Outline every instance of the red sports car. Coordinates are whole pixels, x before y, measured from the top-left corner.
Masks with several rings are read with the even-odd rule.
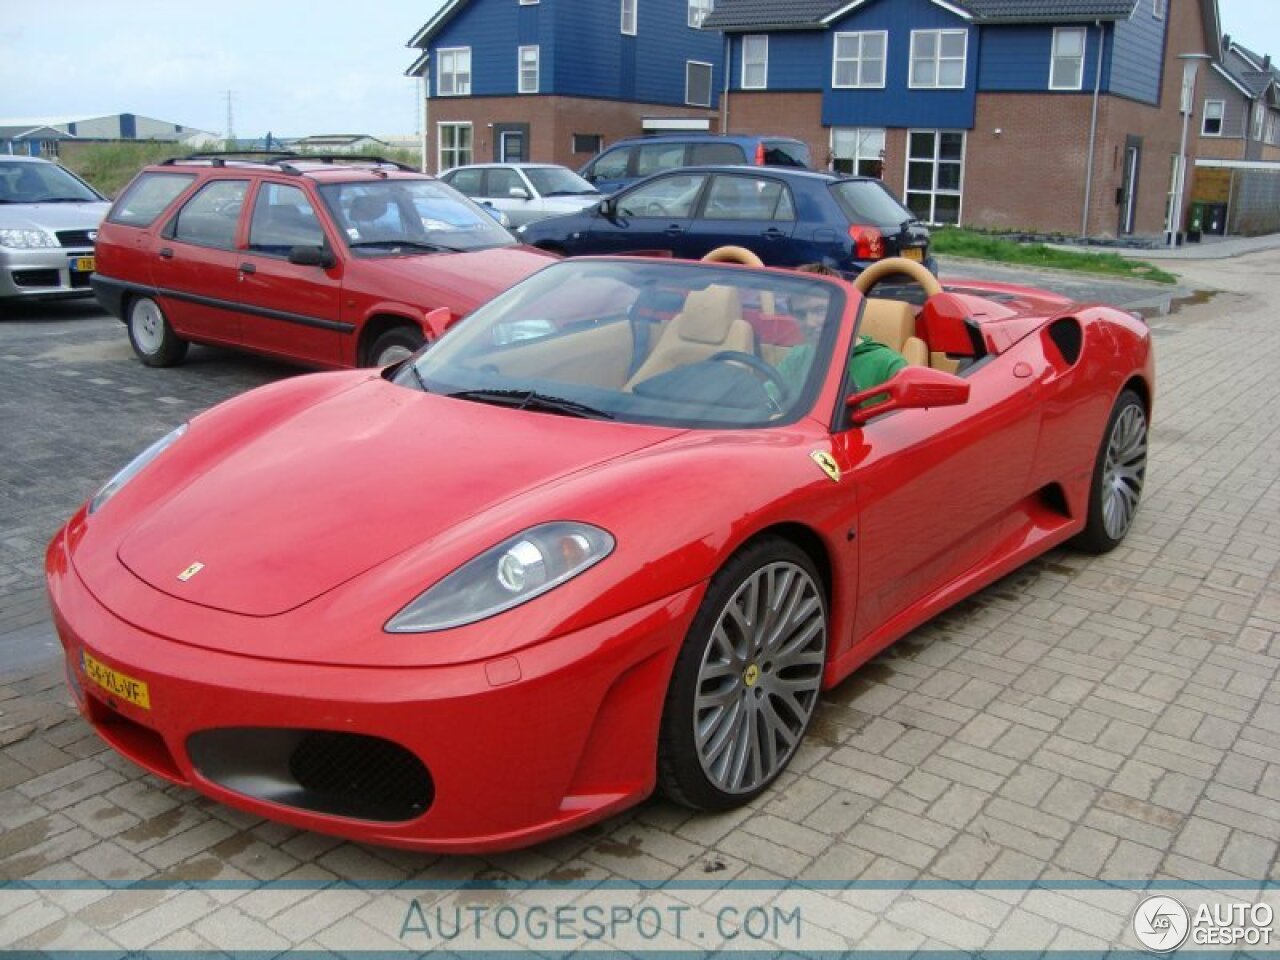
[[[655,789],[698,809],[728,808],[756,797],[783,771],[810,724],[820,693],[916,625],[1045,550],[1070,539],[1093,552],[1115,547],[1131,527],[1143,482],[1154,373],[1149,331],[1130,314],[1017,287],[940,286],[919,264],[886,260],[849,285],[837,279],[733,264],[616,257],[554,263],[488,303],[429,348],[387,369],[315,374],[258,389],[202,414],[147,449],[75,515],[48,547],[48,582],[71,687],[88,721],[114,748],[156,774],[262,816],[365,841],[435,850],[474,851],[515,847],[575,829],[640,801]],[[863,334],[897,348],[912,364],[884,384],[853,383],[848,360]],[[908,273],[929,295],[922,308],[864,296],[881,277]]]

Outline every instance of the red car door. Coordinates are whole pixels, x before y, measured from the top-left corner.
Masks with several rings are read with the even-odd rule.
[[[340,322],[342,262],[327,267],[289,263],[289,251],[297,246],[334,248],[305,192],[297,185],[268,181],[260,182],[253,201],[246,242],[236,257],[243,344],[249,348],[334,367],[342,363],[341,340],[353,330],[351,324]]]
[[[1032,395],[1035,378],[1029,365],[1006,353],[976,366],[966,378],[972,387],[969,401],[960,406],[900,411],[843,432],[836,439],[835,454],[843,470],[850,470],[858,505],[859,576],[855,642],[969,571],[1017,543],[1026,535],[1029,474],[1036,448],[1040,420]]]
[[[235,248],[238,226],[249,184],[247,180],[213,179],[200,188],[168,222],[153,243],[151,257],[151,277],[169,321],[179,336],[206,342],[237,343],[240,338],[240,320],[238,312],[237,254]]]

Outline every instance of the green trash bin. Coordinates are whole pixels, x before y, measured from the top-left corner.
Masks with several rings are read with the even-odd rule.
[[[1192,242],[1200,242],[1206,218],[1206,204],[1202,202],[1193,202],[1190,207],[1187,229],[1187,241]]]

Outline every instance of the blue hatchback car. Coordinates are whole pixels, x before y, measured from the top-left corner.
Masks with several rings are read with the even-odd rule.
[[[900,256],[922,262],[936,274],[936,266],[929,252],[929,231],[879,180],[789,169],[746,166],[702,166],[675,170],[652,176],[578,213],[539,221],[517,229],[517,235],[524,243],[565,255],[647,252],[695,260],[721,245],[737,245],[755,252],[767,265],[789,267],[818,261],[850,277],[883,257]]]

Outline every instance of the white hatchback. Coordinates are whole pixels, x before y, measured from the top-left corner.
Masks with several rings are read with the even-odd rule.
[[[490,206],[506,214],[513,228],[544,218],[577,212],[598,202],[604,197],[594,186],[566,167],[552,164],[520,163],[493,163],[456,167],[441,174],[440,179],[478,203]]]

